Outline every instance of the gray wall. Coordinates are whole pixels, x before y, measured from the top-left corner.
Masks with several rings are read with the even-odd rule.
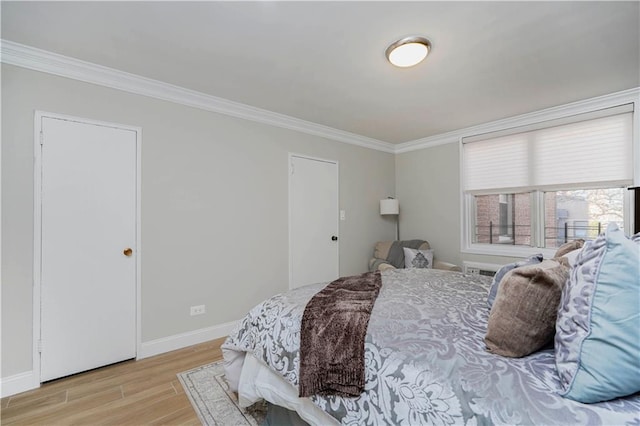
[[[33,125],[34,109],[142,127],[142,342],[148,341],[240,319],[254,305],[265,298],[288,289],[288,153],[292,152],[340,161],[340,208],[347,211],[347,220],[340,223],[340,275],[364,272],[375,241],[393,239],[396,224],[379,216],[378,200],[395,193],[395,164],[393,155],[300,133],[11,66],[2,64],[2,377],[32,370],[33,168]],[[195,317],[189,317],[189,305],[206,304],[207,314]]]
[[[450,143],[396,155],[396,193],[401,207],[400,214],[400,235],[402,239],[420,238],[428,240],[434,251],[435,258],[462,266],[463,260],[496,264],[504,264],[518,260],[510,257],[464,254],[460,252],[461,224],[461,201],[459,147],[457,143]]]

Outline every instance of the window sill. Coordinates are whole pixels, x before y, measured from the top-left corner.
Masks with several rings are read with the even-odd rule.
[[[496,244],[492,245],[481,245],[475,244],[468,247],[462,248],[461,252],[465,254],[473,254],[493,256],[519,257],[524,258],[540,253],[542,253],[545,259],[553,257],[557,249],[529,247]]]

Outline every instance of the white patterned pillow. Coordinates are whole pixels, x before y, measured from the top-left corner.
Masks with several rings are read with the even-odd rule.
[[[629,240],[615,224],[610,224],[605,233],[586,243],[579,255],[563,290],[556,325],[555,348],[556,365],[562,388],[561,395],[583,403],[591,403],[610,400],[640,391],[640,298],[640,233]]]
[[[433,262],[433,250],[420,250],[408,248],[403,248],[404,252],[405,262],[405,268],[432,268]]]
[[[574,250],[562,256],[563,257],[567,259],[568,263],[571,268],[576,265],[578,256],[582,250],[582,247],[578,249]]]

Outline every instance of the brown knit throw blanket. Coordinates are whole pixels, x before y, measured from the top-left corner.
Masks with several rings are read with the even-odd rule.
[[[360,275],[340,278],[329,284],[309,301],[304,311],[301,326],[299,386],[299,397],[306,397],[316,394],[326,395],[357,396],[363,392],[365,383],[364,362],[364,343],[370,315],[381,286],[381,272],[368,272]]]

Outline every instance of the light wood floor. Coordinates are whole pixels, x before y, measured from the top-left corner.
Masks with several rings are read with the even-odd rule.
[[[220,345],[224,342],[223,338],[138,361],[128,361],[44,384],[38,389],[1,399],[0,424],[5,425],[179,425],[201,425],[175,374],[222,359]]]

